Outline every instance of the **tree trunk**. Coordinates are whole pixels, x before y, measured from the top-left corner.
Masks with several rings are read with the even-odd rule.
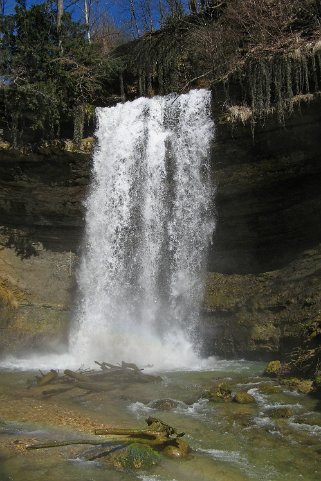
[[[84,0],[84,7],[85,23],[87,31],[87,36],[88,42],[90,45],[91,41],[90,24],[90,6],[88,2],[88,0]]]
[[[64,11],[64,0],[57,0],[57,25],[58,43],[60,51],[62,51],[62,42],[61,35],[62,19]]]

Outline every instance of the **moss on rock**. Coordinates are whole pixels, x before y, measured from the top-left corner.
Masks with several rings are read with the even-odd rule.
[[[294,411],[292,409],[285,407],[276,407],[278,408],[273,408],[268,411],[268,415],[273,419],[286,419],[291,417],[294,415]]]
[[[280,387],[275,385],[271,383],[264,383],[259,386],[258,389],[260,393],[269,395],[270,394],[274,394],[280,392]]]
[[[263,374],[266,376],[273,377],[278,377],[282,372],[282,365],[280,361],[278,360],[274,360],[269,362]]]
[[[280,380],[281,384],[286,386],[299,392],[300,393],[305,394],[309,394],[313,389],[313,381],[311,380],[305,379],[301,379],[290,377],[292,378],[285,378]]]
[[[226,402],[231,401],[232,397],[232,392],[230,388],[224,383],[219,383],[213,386],[204,393],[204,397],[208,398],[210,402]]]
[[[233,398],[233,401],[240,404],[247,404],[256,403],[255,397],[245,391],[240,391],[236,393]]]
[[[149,468],[154,465],[158,464],[160,460],[160,455],[155,450],[148,446],[137,443],[134,443],[129,445],[129,446],[114,453],[107,458],[107,463],[112,467],[117,470],[123,471],[132,470],[145,469]]]

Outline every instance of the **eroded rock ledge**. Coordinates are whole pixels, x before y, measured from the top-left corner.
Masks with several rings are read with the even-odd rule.
[[[230,357],[240,357],[244,356],[251,359],[270,359],[277,356],[289,361],[291,357],[290,353],[294,348],[303,347],[304,342],[308,343],[311,349],[319,345],[321,341],[321,297],[320,286],[321,264],[321,243],[313,249],[305,251],[293,261],[284,268],[259,274],[233,274],[209,273],[204,300],[203,319],[203,337],[206,341],[205,349],[207,353],[215,352],[220,355]]]

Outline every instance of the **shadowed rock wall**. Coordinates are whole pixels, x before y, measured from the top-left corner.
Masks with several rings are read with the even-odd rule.
[[[213,182],[217,184],[216,203],[217,225],[209,257],[209,271],[204,302],[202,336],[205,340],[205,353],[215,352],[224,356],[244,356],[255,359],[286,355],[294,348],[302,345],[311,329],[321,333],[320,300],[321,273],[320,258],[321,226],[321,104],[319,96],[312,102],[299,105],[283,127],[271,116],[264,126],[256,126],[253,137],[250,125],[236,124],[232,133],[230,124],[218,123],[216,138],[213,149]],[[219,116],[214,103],[214,113]]]
[[[213,150],[213,181],[217,184],[216,203],[217,226],[209,259],[209,270],[230,274],[257,273],[272,270],[284,266],[304,250],[311,248],[321,241],[321,119],[321,101],[320,97],[313,102],[300,104],[284,126],[279,125],[274,117],[270,118],[264,126],[255,126],[254,138],[249,125],[236,124],[232,132],[231,126],[223,123],[217,125],[216,138]]]
[[[70,309],[74,301],[75,293],[75,268],[82,235],[84,214],[83,203],[89,178],[90,166],[90,155],[85,152],[72,152],[65,146],[40,147],[36,152],[19,152],[11,150],[8,145],[3,145],[0,154],[0,327],[1,331],[0,346],[0,353],[16,352],[22,353],[30,348],[44,350],[66,341],[69,324],[72,316]]]

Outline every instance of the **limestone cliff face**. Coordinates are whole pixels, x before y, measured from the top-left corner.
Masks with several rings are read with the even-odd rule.
[[[298,104],[292,116],[287,118],[284,125],[280,125],[275,117],[271,116],[263,126],[256,125],[253,133],[248,122],[244,126],[239,121],[233,129],[230,124],[217,122],[215,143],[213,149],[213,182],[217,184],[216,203],[217,226],[209,262],[209,270],[230,274],[257,273],[277,269],[284,266],[303,251],[312,248],[321,241],[321,152],[320,148],[321,132],[321,97],[315,97],[314,101]],[[214,105],[214,116],[218,115]]]
[[[311,326],[315,326],[316,337],[321,332],[320,313],[321,304],[320,295],[321,275],[320,254],[321,230],[321,103],[319,97],[310,103],[301,103],[283,127],[271,116],[264,126],[256,126],[253,137],[250,126],[237,123],[233,132],[230,125],[218,123],[215,143],[213,149],[213,181],[217,184],[216,203],[217,225],[209,258],[209,272],[205,294],[203,327],[206,340],[206,352],[215,352],[225,356],[246,356],[252,358],[267,358],[286,354],[301,345]]]
[[[204,297],[202,331],[206,339],[205,352],[228,356],[245,356],[253,358],[265,358],[288,352],[299,344],[307,332],[315,332],[314,342],[319,342],[321,299],[319,294],[321,265],[321,152],[320,145],[321,123],[321,100],[315,96],[311,101],[300,103],[283,127],[271,114],[263,126],[255,125],[254,138],[250,123],[222,121],[219,103],[213,103],[213,115],[217,126],[212,159],[213,183],[216,189],[215,200],[216,229],[208,260],[207,288]],[[45,349],[53,342],[64,340],[72,317],[71,307],[75,305],[75,273],[84,224],[83,204],[89,183],[91,159],[88,150],[77,151],[67,146],[48,146],[39,148],[36,152],[15,152],[3,145],[0,151],[0,330],[0,353],[20,352],[31,347]]]
[[[32,348],[46,350],[50,344],[66,341],[69,322],[72,316],[70,309],[74,299],[75,269],[83,226],[83,204],[90,171],[90,155],[84,151],[75,152],[67,145],[38,147],[37,151],[12,151],[8,145],[3,144],[0,153],[0,327],[1,331],[0,346],[0,353],[19,352]]]

